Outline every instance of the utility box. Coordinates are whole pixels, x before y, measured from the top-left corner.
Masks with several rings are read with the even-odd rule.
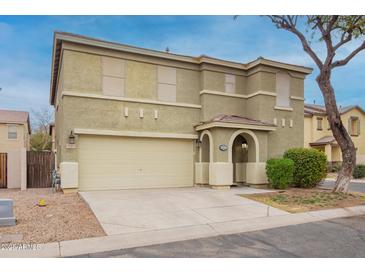
[[[13,211],[13,200],[9,199],[0,199],[0,227],[3,226],[12,226],[16,225],[16,220]]]

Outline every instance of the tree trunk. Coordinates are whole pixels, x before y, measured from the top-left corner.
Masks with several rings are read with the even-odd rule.
[[[338,174],[333,192],[342,192],[347,193],[352,176],[352,174],[356,164],[356,150],[351,138],[343,124],[337,106],[335,97],[334,90],[331,84],[330,79],[331,72],[329,68],[324,68],[316,80],[322,92],[324,98],[327,114],[327,118],[334,137],[340,147],[342,154],[342,166]]]

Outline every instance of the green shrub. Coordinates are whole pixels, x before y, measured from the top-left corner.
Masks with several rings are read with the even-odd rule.
[[[356,166],[353,172],[353,176],[355,179],[364,178],[365,176],[365,165],[356,165]]]
[[[270,188],[271,187],[277,189],[284,189],[288,187],[289,187],[293,180],[293,177],[294,163],[292,160],[288,159],[271,159],[266,162],[266,172],[268,179]]]
[[[290,159],[294,161],[294,165],[293,180],[295,186],[305,188],[311,188],[316,186],[326,175],[327,163],[327,159],[326,155],[322,152],[318,150],[314,149],[300,148],[294,148],[290,149],[284,153],[284,158]]]

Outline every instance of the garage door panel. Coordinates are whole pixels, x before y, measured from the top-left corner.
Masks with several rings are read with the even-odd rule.
[[[146,138],[112,137],[92,136],[81,136],[79,140],[79,190],[106,189],[147,188],[158,187],[172,187],[193,186],[193,140]]]

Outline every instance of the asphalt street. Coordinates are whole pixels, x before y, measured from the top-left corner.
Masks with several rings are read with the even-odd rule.
[[[213,237],[142,247],[91,254],[87,254],[79,257],[103,257],[126,258],[130,257],[143,258],[219,258],[235,257],[233,258],[270,257],[365,257],[365,215],[355,217],[341,218],[324,221],[289,226],[259,231]]]

